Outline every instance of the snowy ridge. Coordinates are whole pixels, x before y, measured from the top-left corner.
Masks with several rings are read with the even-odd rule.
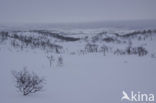
[[[152,85],[155,80],[155,76],[156,70],[155,71],[156,63],[155,61],[156,57],[156,33],[155,29],[135,30],[125,31],[127,32],[122,31],[96,30],[90,31],[86,30],[78,31],[60,31],[46,30],[40,29],[42,30],[32,30],[6,31],[2,30],[0,33],[0,66],[1,70],[0,75],[1,88],[0,99],[5,103],[9,103],[10,101],[13,103],[44,103],[90,103],[106,103],[104,102],[113,103],[120,102],[120,94],[122,93],[123,89],[128,91],[133,90],[145,91],[152,92],[156,93],[155,86],[156,85]],[[30,71],[36,72],[39,76],[44,76],[46,80],[46,84],[44,87],[44,91],[37,94],[33,94],[26,97],[24,97],[18,92],[14,86],[14,80],[11,74],[12,69],[18,71],[24,68],[25,67]],[[7,99],[9,95],[10,99]]]

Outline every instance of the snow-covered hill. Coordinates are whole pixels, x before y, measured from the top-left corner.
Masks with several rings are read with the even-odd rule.
[[[76,31],[67,31],[42,30],[6,30],[2,29],[0,33],[0,70],[1,68],[0,77],[0,101],[3,101],[3,103],[48,103],[106,103],[104,102],[113,103],[121,103],[120,99],[122,95],[122,90],[129,91],[136,91],[152,93],[156,93],[156,86],[154,82],[156,77],[155,72],[156,74],[155,66],[156,68],[156,29],[151,29],[122,31],[113,31],[101,29],[91,31],[86,30]],[[35,94],[31,94],[28,96],[22,96],[17,90],[15,86],[15,82],[11,71],[15,70],[19,71],[26,67],[30,71],[36,72],[39,76],[43,76],[46,80],[46,84],[44,87],[44,91]],[[62,63],[58,60],[61,58],[62,59]]]

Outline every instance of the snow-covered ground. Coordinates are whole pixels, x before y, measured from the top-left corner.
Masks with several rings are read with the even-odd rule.
[[[0,77],[0,102],[3,103],[71,103],[122,103],[121,99],[123,90],[128,92],[133,91],[145,93],[152,93],[156,95],[156,78],[156,69],[155,71],[156,63],[156,33],[155,29],[150,29],[148,28],[144,30],[110,30],[98,29],[90,30],[86,29],[75,31],[59,31],[58,30],[34,31],[25,30],[13,31],[1,30],[0,39],[0,70],[1,68]],[[40,76],[46,78],[46,83],[43,91],[37,93],[24,96],[19,92],[15,86],[15,81],[11,71],[15,70],[18,71],[22,70],[25,66],[30,72],[35,72]],[[60,56],[63,60],[63,64],[59,64],[58,59]],[[138,47],[142,47],[144,49],[141,53],[137,51]],[[47,57],[52,57],[53,59],[50,66],[50,61]],[[131,50],[129,54],[128,47]],[[56,50],[57,46],[60,49]],[[55,33],[56,35],[50,34]],[[133,51],[132,49],[137,49]],[[54,44],[55,46],[51,46]],[[126,35],[128,36],[121,36]]]

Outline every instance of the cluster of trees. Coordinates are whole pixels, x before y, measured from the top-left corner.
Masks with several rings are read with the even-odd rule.
[[[68,37],[61,35],[57,33],[53,33],[48,31],[42,30],[36,30],[32,32],[35,32],[45,35],[56,38],[61,40],[68,41],[76,41],[80,40],[80,38]]]
[[[129,46],[123,50],[121,49],[112,50],[111,48],[105,45],[100,46],[96,44],[93,44],[90,43],[86,44],[85,48],[85,53],[91,53],[100,52],[104,54],[105,55],[107,54],[105,53],[111,52],[116,55],[133,55],[144,56],[148,54],[148,51],[143,47],[142,46],[136,47]],[[83,52],[84,52],[84,51],[80,51]]]
[[[139,35],[149,34],[156,33],[156,30],[149,30],[151,29],[148,30],[136,31],[122,35],[121,37],[127,37],[125,38],[132,37]]]
[[[93,44],[90,43],[86,44],[85,48],[85,52],[89,53],[100,52],[102,52],[105,56],[108,51],[109,53],[109,47],[105,45],[100,46],[96,44]]]
[[[147,55],[148,51],[144,48],[142,47],[128,47],[126,50],[127,54],[132,55],[132,54],[142,56]]]
[[[2,31],[1,33],[0,31],[0,42],[5,42],[3,41],[7,40],[9,35],[8,36],[8,32],[6,32]]]
[[[114,54],[119,55],[125,55],[125,54],[129,55],[133,55],[144,56],[148,54],[148,51],[143,47],[128,47],[124,50],[122,50],[118,49],[114,51]]]
[[[32,36],[19,35],[15,33],[10,35],[8,35],[8,32],[0,32],[0,35],[1,41],[6,41],[4,40],[10,39],[11,41],[11,45],[16,48],[20,48],[22,49],[26,47],[36,48],[47,49],[51,49],[55,51],[56,53],[60,53],[62,51],[63,47],[59,45],[57,45],[53,43],[51,43],[49,39],[44,38],[40,39],[42,38],[36,38]]]

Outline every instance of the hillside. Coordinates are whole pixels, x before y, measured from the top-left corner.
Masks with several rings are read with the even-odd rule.
[[[103,103],[107,102],[112,103],[120,103],[121,94],[123,90],[128,91],[134,90],[139,91],[146,91],[150,93],[155,93],[156,92],[154,83],[156,75],[155,76],[156,70],[155,71],[156,63],[156,29],[146,29],[144,30],[135,30],[123,32],[119,31],[113,32],[102,30],[94,32],[90,31],[84,31],[72,33],[66,32],[56,32],[49,30],[26,30],[12,31],[2,30],[0,33],[0,69],[1,67],[0,78],[1,85],[0,92],[0,100],[4,103],[10,103],[8,102],[17,103],[59,103]],[[44,87],[44,90],[35,94],[31,94],[27,96],[22,96],[21,92],[17,92],[13,76],[10,72],[14,70],[18,71],[24,69],[22,68],[27,68],[30,72],[32,71],[36,73],[40,76],[46,78],[46,83]]]

